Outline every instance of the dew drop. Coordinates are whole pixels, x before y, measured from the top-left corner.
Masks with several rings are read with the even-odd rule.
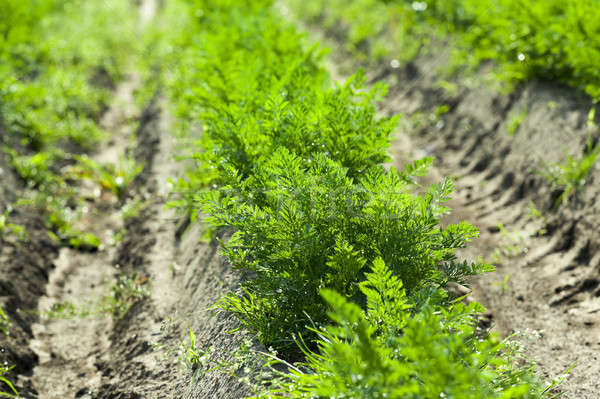
[[[426,2],[414,1],[411,5],[414,11],[421,12],[425,11],[427,8],[427,4]]]

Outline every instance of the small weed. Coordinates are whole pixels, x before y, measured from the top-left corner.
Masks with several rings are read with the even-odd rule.
[[[9,371],[15,366],[0,365],[0,382],[4,383],[12,392],[12,393],[8,392],[4,392],[0,391],[0,397],[11,398],[20,398],[19,394],[15,387],[14,386],[7,378],[2,375],[5,375]]]
[[[444,104],[439,106],[435,109],[433,114],[438,118],[445,114],[449,112],[450,108],[448,105]]]
[[[509,136],[514,136],[514,135],[522,123],[525,118],[527,114],[527,110],[523,109],[519,114],[515,115],[513,115],[510,119],[507,127],[507,131]]]
[[[598,128],[595,122],[595,116],[596,108],[594,107],[590,109],[590,110],[588,113],[588,122],[587,124],[588,130],[590,133]]]
[[[444,122],[442,118],[450,109],[448,105],[443,104],[428,112],[417,111],[406,118],[400,120],[400,127],[403,132],[410,135],[422,130],[434,127],[440,129],[444,127]]]
[[[8,220],[9,216],[12,211],[12,207],[8,207],[4,213],[0,215],[0,238],[5,236],[7,234],[14,234],[18,239],[23,240],[27,238],[27,234],[23,226],[18,225],[13,223],[9,223]]]
[[[214,349],[212,346],[206,351],[203,351],[197,348],[196,343],[196,338],[195,334],[192,329],[188,327],[189,345],[185,345],[184,343],[181,343],[180,348],[180,352],[178,360],[182,363],[185,368],[190,370],[195,371],[201,366],[208,364],[207,360],[211,355]]]
[[[562,192],[553,205],[557,207],[567,202],[578,194],[585,185],[587,177],[593,168],[600,153],[600,144],[594,144],[591,135],[588,143],[582,155],[578,157],[573,157],[566,153],[567,160],[563,163],[550,165],[545,165],[540,173],[551,185],[553,189],[557,189]]]
[[[501,295],[503,295],[506,293],[510,292],[511,289],[509,285],[509,281],[511,276],[510,272],[509,274],[506,274],[502,281],[492,283],[493,288],[494,287],[498,287],[500,290]]]
[[[77,156],[78,164],[72,168],[71,173],[81,178],[86,178],[96,182],[103,188],[111,192],[120,199],[124,198],[128,187],[135,178],[143,170],[143,166],[138,164],[132,157],[121,157],[117,165],[112,164],[102,165],[92,160],[86,156]]]
[[[52,307],[48,311],[43,314],[45,318],[50,319],[70,319],[76,317],[82,317],[89,311],[89,307],[82,307],[81,309],[77,309],[73,303],[69,302],[60,302],[52,305]],[[82,309],[86,309],[85,311]]]
[[[456,96],[459,91],[459,86],[457,83],[451,82],[447,80],[439,80],[439,81],[435,83],[435,87],[438,87],[445,91],[449,96]]]
[[[181,267],[176,261],[175,263],[174,261],[169,264],[169,271],[171,272],[172,276],[174,278],[181,269]]]
[[[236,378],[249,387],[256,393],[264,391],[264,386],[274,381],[277,376],[265,368],[278,354],[271,348],[268,353],[259,352],[253,349],[253,342],[247,337],[231,352],[216,351],[212,345],[205,350],[198,348],[195,334],[192,329],[188,327],[189,344],[180,343],[178,360],[183,366],[182,371],[192,371],[195,377],[201,378],[211,372],[220,372]]]
[[[104,296],[101,306],[101,311],[112,315],[117,318],[123,317],[134,304],[150,295],[151,283],[147,277],[139,277],[135,275],[128,276],[120,275],[116,283],[111,288],[110,293]]]
[[[45,214],[45,223],[48,236],[58,244],[72,247],[76,249],[92,251],[96,250],[100,247],[101,243],[100,239],[93,234],[84,232],[74,228],[74,224],[80,216],[80,212],[76,209],[73,209],[73,202],[76,202],[76,197],[68,188],[61,188],[52,193],[46,192],[38,192],[31,197],[19,199],[16,203],[17,206],[30,207],[40,210]]]
[[[528,218],[531,220],[539,222],[542,226],[546,225],[547,221],[547,218],[536,208],[534,203],[530,200],[529,205]],[[536,235],[541,236],[546,235],[547,231],[544,227],[540,227],[536,232]]]
[[[6,315],[1,307],[0,308],[0,333],[1,333],[8,337],[10,333],[9,328],[11,323],[9,318]]]
[[[135,198],[127,201],[121,210],[121,216],[124,221],[130,220],[138,216],[144,208],[144,206],[147,204],[139,198]]]
[[[50,230],[48,234],[50,238],[59,243],[81,250],[93,251],[99,249],[101,245],[101,240],[93,234],[80,231],[73,227],[73,223],[76,217],[76,212],[72,211],[68,208],[60,208],[55,205],[51,205],[48,209],[47,223]]]
[[[127,229],[126,228],[122,228],[116,232],[112,231],[108,232],[110,236],[108,240],[108,245],[112,246],[116,246],[118,243],[122,242],[123,239],[127,233]]]
[[[535,206],[534,202],[530,200],[529,205],[528,218],[529,218],[533,220],[539,220],[545,223],[546,219],[547,218],[543,216],[541,212]]]
[[[69,319],[79,317],[83,318],[91,316],[110,315],[118,319],[123,317],[135,303],[149,296],[151,285],[149,281],[146,277],[142,277],[121,275],[117,278],[117,282],[112,285],[108,293],[101,298],[79,305],[69,302],[61,302],[53,304],[49,310],[43,313],[43,316],[49,319]]]
[[[501,245],[497,249],[503,256],[508,257],[514,257],[526,252],[528,252],[524,242],[525,240],[525,234],[519,231],[514,231],[510,232],[506,230],[502,223],[498,223],[498,227],[500,232],[500,237]]]

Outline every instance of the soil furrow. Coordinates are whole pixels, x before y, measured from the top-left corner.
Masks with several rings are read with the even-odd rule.
[[[29,345],[38,358],[37,364],[20,385],[32,385],[32,397],[47,398],[86,398],[97,397],[103,384],[105,371],[101,366],[110,360],[111,335],[115,326],[114,317],[121,309],[114,292],[110,291],[122,273],[117,262],[118,233],[123,231],[124,225],[121,201],[113,194],[102,190],[94,183],[83,182],[77,187],[85,201],[82,219],[76,222],[76,228],[97,235],[103,244],[96,252],[67,248],[62,248],[52,263],[44,296],[39,299],[37,310],[40,318],[32,327],[33,336]],[[116,87],[112,102],[101,121],[102,127],[111,133],[110,139],[88,157],[99,165],[110,164],[117,165],[129,154],[132,131],[132,122],[139,113],[135,104],[134,93],[141,83],[137,73],[131,73]],[[154,0],[146,0],[140,6],[140,30],[150,22],[156,7]]]
[[[114,281],[118,271],[113,262],[115,251],[114,246],[101,246],[99,251],[89,252],[68,248],[61,249],[58,257],[53,263],[45,295],[39,300],[38,311],[41,316],[40,321],[32,326],[34,337],[30,345],[39,358],[39,364],[34,368],[31,381],[41,398],[87,397],[100,386],[102,372],[95,366],[102,358],[109,345],[108,337],[113,325],[110,312],[104,308],[106,304],[103,298]],[[127,124],[134,115],[132,92],[139,83],[137,77],[132,75],[117,87],[113,103],[102,120],[103,127],[112,133],[110,141],[89,158],[99,163],[118,163],[120,157],[124,156],[131,131]],[[79,223],[84,230],[98,236],[103,243],[109,243],[123,227],[117,200],[112,194],[101,192],[98,188],[80,187],[81,191],[91,190],[92,194],[87,200],[85,217]]]

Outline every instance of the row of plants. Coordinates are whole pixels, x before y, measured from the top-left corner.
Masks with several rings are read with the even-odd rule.
[[[403,61],[410,60],[423,51],[429,51],[431,42],[451,42],[455,52],[453,59],[455,67],[475,68],[483,62],[491,60],[499,67],[494,71],[502,80],[510,85],[535,78],[561,82],[585,91],[596,101],[600,99],[600,73],[596,67],[600,59],[600,8],[597,0],[536,1],[528,0],[431,0],[419,1],[397,0],[354,0],[350,2],[339,0],[286,0],[286,4],[302,19],[318,23],[348,39],[348,49],[364,59],[393,58]]]
[[[131,54],[135,51],[136,20],[135,5],[126,1],[38,0],[5,0],[2,5],[0,21],[0,125],[2,150],[13,169],[29,189],[29,194],[12,207],[27,206],[41,209],[46,216],[46,223],[51,236],[62,244],[93,249],[100,245],[98,238],[72,228],[74,221],[79,217],[78,198],[73,182],[83,177],[103,183],[97,176],[100,171],[111,172],[110,167],[95,164],[81,155],[93,148],[110,134],[100,126],[101,117],[106,110],[116,84],[125,74]],[[109,187],[115,191],[120,191],[121,187]]]
[[[333,85],[321,62],[322,52],[318,46],[309,46],[295,28],[282,19],[272,0],[195,0],[170,2],[164,16],[168,22],[167,42],[156,55],[164,61],[165,80],[180,121],[190,171],[176,184],[181,200],[174,202],[192,218],[207,220],[220,233],[222,253],[230,265],[246,275],[239,289],[224,296],[216,307],[235,316],[242,326],[266,346],[274,347],[280,355],[274,360],[288,366],[258,392],[258,397],[337,398],[535,398],[551,396],[554,384],[543,385],[535,375],[532,364],[515,357],[510,345],[478,327],[477,318],[484,308],[475,301],[467,305],[445,291],[449,282],[465,283],[465,277],[493,270],[487,263],[460,261],[454,252],[479,234],[468,222],[442,227],[439,222],[453,189],[449,178],[427,189],[418,187],[418,177],[424,175],[433,159],[425,158],[398,170],[384,167],[396,118],[378,117],[375,106],[385,93],[383,85],[367,89],[359,72],[342,85]]]

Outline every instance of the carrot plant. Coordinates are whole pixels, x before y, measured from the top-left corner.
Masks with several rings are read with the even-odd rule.
[[[314,351],[300,343],[307,360],[299,365],[289,367],[287,372],[274,371],[280,378],[258,397],[319,398],[323,397],[356,398],[513,398],[539,398],[547,395],[556,383],[549,387],[540,385],[531,374],[531,364],[519,365],[502,353],[511,349],[492,335],[480,335],[473,320],[483,309],[476,301],[468,305],[458,302],[448,305],[442,302],[446,292],[436,291],[408,296],[401,282],[381,259],[377,259],[359,287],[367,299],[367,306],[361,308],[336,291],[323,290],[321,294],[329,306],[332,325],[311,330],[318,335],[318,350]],[[270,364],[283,362],[277,359]]]
[[[416,196],[411,193],[403,175],[394,171],[386,172],[381,168],[373,168],[362,178],[355,181],[349,177],[346,169],[322,154],[315,154],[309,167],[305,167],[300,159],[283,148],[244,181],[232,171],[230,184],[208,195],[205,210],[214,225],[232,228],[237,232],[223,246],[223,253],[235,268],[253,271],[254,277],[243,284],[241,291],[227,296],[221,303],[222,307],[232,312],[264,342],[279,347],[294,344],[290,334],[298,334],[311,322],[319,325],[327,320],[326,308],[319,295],[319,289],[331,288],[360,304],[365,301],[357,285],[364,277],[364,272],[377,257],[382,257],[410,292],[414,293],[427,284],[445,284],[449,279],[486,270],[486,264],[458,264],[454,251],[476,236],[477,230],[465,223],[443,229],[439,227],[440,206],[452,190],[449,180],[433,187],[427,195]]]

